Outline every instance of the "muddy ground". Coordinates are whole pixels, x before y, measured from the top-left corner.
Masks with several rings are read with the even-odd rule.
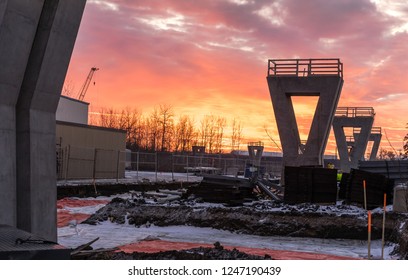
[[[271,256],[267,255],[261,256],[251,255],[240,251],[236,249],[230,250],[226,249],[218,242],[216,242],[213,248],[207,248],[201,247],[184,250],[172,250],[163,252],[151,253],[135,252],[131,253],[119,252],[106,252],[75,257],[75,259],[111,260],[221,260],[272,260]]]
[[[277,235],[282,236],[322,238],[332,239],[336,238],[365,240],[367,236],[367,215],[363,210],[355,206],[346,205],[326,206],[309,204],[287,205],[282,202],[268,201],[257,201],[238,207],[210,206],[195,199],[182,199],[163,205],[147,203],[145,199],[140,197],[129,199],[115,198],[107,205],[98,211],[83,223],[94,224],[108,220],[121,224],[126,222],[137,227],[153,224],[157,226],[186,225],[201,227],[210,227],[240,233],[267,236]],[[399,244],[396,252],[404,259],[408,259],[408,232],[407,215],[390,212],[386,216],[385,236],[386,240]],[[129,254],[121,253],[110,253],[100,254],[98,258],[134,258],[181,259],[194,259],[194,253],[188,252],[179,252],[165,253],[161,253],[144,255],[140,253]],[[373,213],[372,222],[372,239],[380,239],[382,231],[382,213]],[[204,258],[213,259],[217,254],[206,253],[198,250],[198,255]],[[220,258],[226,259],[229,254],[225,253],[224,257],[218,256]],[[248,256],[245,258],[252,258],[255,256]]]

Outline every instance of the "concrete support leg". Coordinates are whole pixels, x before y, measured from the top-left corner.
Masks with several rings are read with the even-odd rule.
[[[382,136],[382,134],[371,134],[369,140],[369,141],[373,141],[373,144],[370,155],[370,159],[371,161],[376,160],[376,159],[378,152]]]
[[[331,125],[340,95],[343,83],[343,79],[338,76],[309,76],[305,77],[277,76],[268,76],[267,79],[280,138],[282,145],[284,166],[323,165],[323,157],[330,131]],[[292,102],[291,96],[318,96],[319,98],[307,141],[305,145],[301,143]]]
[[[0,106],[0,157],[1,161],[0,168],[0,224],[5,224],[13,226],[17,226],[17,198],[16,175],[16,112],[15,108],[27,63],[41,13],[44,1],[9,0],[0,2]]]
[[[86,0],[45,0],[30,53],[16,108],[17,190],[17,227],[48,239],[56,241],[57,237],[56,216],[56,172],[55,131],[55,113],[81,19]]]

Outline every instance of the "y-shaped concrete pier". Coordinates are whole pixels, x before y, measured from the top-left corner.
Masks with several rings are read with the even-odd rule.
[[[372,127],[369,137],[368,142],[373,142],[371,147],[369,160],[371,161],[376,160],[377,155],[378,153],[379,147],[382,137],[382,131],[381,127]],[[358,138],[359,135],[361,130],[360,128],[355,128],[353,131],[353,138]]]
[[[323,165],[323,157],[336,107],[340,96],[343,83],[343,66],[339,59],[273,59],[268,61],[268,67],[267,80],[283,151],[283,162],[284,166],[319,166]],[[316,109],[309,134],[305,144],[301,141],[291,98],[293,96],[315,96],[319,97]]]
[[[264,148],[264,144],[261,142],[250,142],[249,141],[248,146],[249,159],[253,166],[258,167],[260,167],[261,163],[261,160]]]
[[[57,238],[56,215],[56,173],[55,134],[55,113],[82,16],[86,0],[38,0],[34,1],[18,0],[5,0],[0,2],[0,73],[0,157],[2,161],[0,165],[0,223],[16,227],[55,242]]]
[[[340,159],[340,167],[342,171],[349,172],[351,168],[358,168],[358,161],[362,159],[364,155],[370,135],[374,119],[375,113],[373,107],[340,107],[336,109],[336,114],[333,120],[333,128]],[[347,135],[349,136],[353,136],[354,140],[352,144],[348,140],[344,128],[358,128],[360,132],[353,135]]]

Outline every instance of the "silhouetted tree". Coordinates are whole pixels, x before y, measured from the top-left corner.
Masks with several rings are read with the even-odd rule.
[[[173,141],[173,150],[177,152],[185,152],[191,150],[194,139],[196,137],[196,133],[193,120],[188,116],[183,115],[185,116],[180,116],[176,125],[175,125]]]
[[[218,116],[215,121],[215,135],[214,152],[217,153],[222,153],[223,147],[224,130],[226,125],[226,119],[223,117]]]
[[[382,160],[394,160],[396,158],[396,154],[392,151],[381,148],[378,155],[378,158]]]
[[[160,105],[159,108],[158,122],[160,127],[160,149],[161,151],[165,151],[170,150],[171,146],[174,126],[174,114],[172,106],[168,105]]]
[[[126,131],[126,147],[135,151],[170,151],[183,152],[190,151],[193,145],[204,145],[209,153],[221,153],[223,149],[227,120],[223,117],[211,115],[205,116],[200,123],[200,127],[197,129],[192,118],[188,116],[180,116],[175,122],[173,107],[168,105],[161,105],[146,116],[136,109],[126,108],[119,111],[112,108],[102,108],[99,112],[92,115],[91,124],[99,126],[124,130]],[[234,119],[232,125],[231,148],[238,148],[242,137],[242,124]]]
[[[243,129],[240,121],[238,121],[235,117],[232,122],[231,144],[231,151],[235,150],[239,150],[239,148],[242,136],[242,129]]]

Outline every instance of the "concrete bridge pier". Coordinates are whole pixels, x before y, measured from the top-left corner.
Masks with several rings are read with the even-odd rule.
[[[0,73],[0,114],[3,120],[0,129],[0,153],[3,162],[0,166],[1,185],[0,202],[0,223],[14,226],[42,237],[48,240],[57,241],[56,214],[56,186],[55,113],[86,1],[82,0],[39,0],[33,1],[11,0],[0,3],[0,62],[2,66]]]
[[[349,172],[351,168],[358,168],[358,161],[362,159],[364,155],[370,135],[374,119],[375,113],[373,107],[340,107],[336,109],[336,114],[333,121],[333,127],[340,160],[340,167],[343,172]],[[351,150],[348,149],[346,132],[343,128],[359,128],[359,133],[354,136],[354,143]]]
[[[371,148],[369,160],[371,161],[376,160],[377,155],[378,153],[379,147],[382,137],[382,132],[381,127],[372,127],[371,132],[369,136],[368,142],[372,142],[372,146]],[[360,132],[359,128],[354,134],[354,138],[358,138]]]
[[[0,112],[0,156],[1,160],[0,169],[0,224],[5,224],[13,226],[17,226],[17,189],[16,150],[16,106],[27,63],[35,35],[42,8],[43,3],[38,1],[33,1],[32,5],[23,5],[23,1],[1,1],[0,6]]]
[[[260,167],[261,163],[262,153],[263,155],[264,146],[262,142],[251,142],[249,143],[248,144],[248,149],[249,159],[253,166]]]
[[[339,59],[279,59],[268,61],[268,71],[267,80],[280,138],[282,146],[284,166],[316,166],[323,165],[323,157],[330,131],[332,122],[341,92],[343,81],[343,77],[342,64]],[[301,141],[292,102],[292,96],[316,96],[319,98],[310,129],[306,142]]]

